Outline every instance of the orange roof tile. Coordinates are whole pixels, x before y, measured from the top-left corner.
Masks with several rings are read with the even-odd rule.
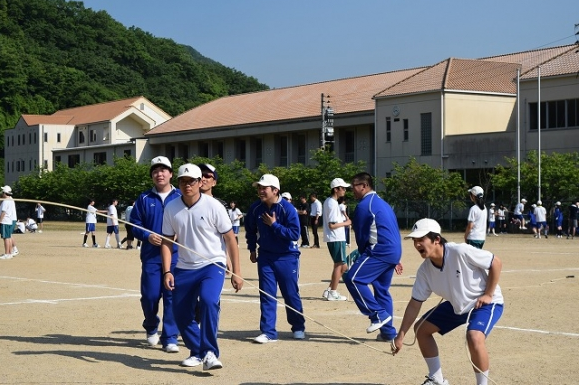
[[[33,126],[42,124],[63,125],[70,124],[70,122],[73,117],[68,115],[55,116],[53,115],[37,115],[23,114],[21,117],[28,126]]]
[[[134,97],[132,98],[84,106],[56,111],[52,116],[68,116],[72,118],[68,124],[78,125],[97,122],[108,121],[113,119],[127,110],[133,108],[132,103],[134,103],[142,97]]]
[[[395,83],[412,75],[423,68],[404,70],[350,78],[271,90],[225,97],[212,101],[194,108],[152,129],[145,135],[185,131],[195,129],[221,127],[314,117],[321,116],[321,94],[330,95],[330,105],[336,113],[349,113],[374,110],[375,106],[372,96],[387,85]]]

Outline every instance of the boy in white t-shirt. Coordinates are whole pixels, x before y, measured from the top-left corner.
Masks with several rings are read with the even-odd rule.
[[[485,340],[503,313],[503,297],[498,282],[502,267],[501,260],[488,251],[476,248],[465,243],[460,244],[447,242],[441,235],[441,228],[435,220],[425,218],[416,222],[411,233],[404,238],[412,238],[416,249],[424,260],[418,269],[412,291],[412,297],[408,304],[397,336],[392,345],[393,354],[399,353],[403,346],[403,339],[418,315],[423,302],[433,293],[442,297],[444,301],[421,317],[413,327],[420,349],[429,369],[427,380],[422,384],[439,385],[450,385],[443,377],[439,356],[439,350],[433,334],[438,333],[443,335],[468,322],[466,337],[478,385],[488,385],[489,359]]]

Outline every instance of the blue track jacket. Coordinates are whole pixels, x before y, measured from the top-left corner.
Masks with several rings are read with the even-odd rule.
[[[143,193],[139,197],[135,202],[134,208],[131,212],[130,222],[149,230],[150,231],[143,230],[137,227],[133,227],[133,233],[136,238],[142,241],[142,246],[140,256],[142,262],[157,262],[161,265],[160,246],[155,246],[149,243],[148,238],[150,234],[155,233],[162,235],[162,230],[164,206],[173,200],[181,198],[181,192],[172,186],[172,190],[168,195],[163,203],[160,197],[154,188]],[[174,243],[172,254],[172,262],[176,262],[177,254],[177,247]]]
[[[378,258],[384,259],[390,263],[399,264],[402,252],[401,245],[401,238],[396,217],[390,205],[377,195],[375,191],[366,194],[359,202],[352,217],[352,227],[354,231],[359,253]]]
[[[279,201],[274,203],[269,210],[267,205],[259,200],[255,202],[251,205],[245,218],[244,223],[248,248],[250,252],[255,252],[258,244],[259,246],[259,255],[269,257],[294,255],[299,258],[300,253],[297,242],[300,237],[300,225],[297,212],[293,205],[279,197]],[[276,215],[276,222],[271,226],[264,224],[260,216],[266,211],[271,215],[274,211]]]

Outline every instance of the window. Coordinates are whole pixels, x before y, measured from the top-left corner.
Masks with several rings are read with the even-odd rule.
[[[101,152],[97,153],[94,153],[93,158],[94,165],[95,164],[97,165],[102,164],[106,164],[107,160],[106,152]]]
[[[259,167],[259,166],[262,162],[263,157],[262,150],[262,139],[256,139],[255,142],[255,167]]]
[[[79,144],[81,144],[85,143],[85,137],[84,132],[80,131],[79,130],[78,141],[79,139]]]
[[[22,144],[25,145],[26,143],[26,136],[24,133],[22,136]]]
[[[278,165],[282,167],[286,167],[288,164],[288,140],[286,136],[281,136],[279,139],[279,154]]]
[[[386,142],[389,143],[391,142],[391,119],[390,117],[386,117]]]
[[[216,149],[216,154],[222,159],[224,159],[224,143],[222,142],[218,142],[215,147]]]
[[[18,147],[19,146],[21,142],[20,139],[20,135],[17,135],[18,138],[17,143]]]
[[[36,132],[34,134],[34,144],[38,143],[37,142],[37,139]]]
[[[61,163],[61,156],[55,156],[55,163]]]
[[[80,163],[80,155],[78,154],[74,155],[69,155],[68,158],[68,167],[73,168],[75,167],[75,165]]]
[[[44,135],[44,142],[47,143],[48,141],[48,133],[45,132]]]
[[[61,141],[61,134],[59,133],[57,133],[57,143],[60,143]]]
[[[29,133],[29,143],[32,144],[32,133]]]
[[[431,113],[423,113],[419,116],[421,117],[421,156],[428,156],[432,155],[432,128]]]
[[[236,140],[235,143],[235,157],[238,161],[246,163],[246,141],[244,140]]]
[[[353,131],[346,131],[345,134],[345,162],[349,163],[354,162],[355,158],[355,132]]]
[[[209,158],[209,145],[207,142],[203,142],[201,143],[200,144],[200,150],[199,148],[200,156],[202,157]]]
[[[97,137],[96,130],[90,130],[90,142],[95,142],[97,141]]]
[[[48,169],[48,160],[44,160],[43,165],[44,163],[44,169]]]
[[[129,148],[128,150],[124,150],[123,153],[124,157],[126,158],[130,158],[131,156],[131,151]],[[187,159],[186,157],[185,159]]]
[[[569,128],[574,127],[578,127],[578,103],[579,99],[566,99],[568,100],[563,100],[543,102],[540,103],[540,125],[541,129]],[[529,121],[530,123],[529,130],[538,130],[538,103],[529,103]]]
[[[305,165],[306,163],[306,135],[298,135],[296,141],[297,139],[297,162]]]
[[[409,139],[409,124],[408,119],[403,119],[403,141],[408,141]]]

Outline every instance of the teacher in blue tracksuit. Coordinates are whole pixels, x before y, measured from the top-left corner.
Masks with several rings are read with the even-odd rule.
[[[265,174],[252,186],[257,187],[259,199],[250,206],[244,222],[248,247],[252,264],[257,262],[260,294],[260,308],[261,312],[260,327],[261,334],[254,338],[254,342],[263,344],[277,341],[276,318],[277,305],[276,296],[278,286],[286,304],[286,318],[291,327],[294,339],[305,339],[305,319],[302,314],[303,308],[298,286],[300,252],[297,243],[300,236],[300,223],[296,209],[287,201],[280,196],[280,184],[278,178],[271,174]]]
[[[179,333],[172,310],[172,292],[164,287],[161,254],[161,237],[164,208],[171,201],[178,198],[183,194],[171,184],[173,170],[169,159],[163,156],[158,156],[152,159],[150,169],[150,175],[154,184],[153,188],[142,193],[136,201],[130,216],[130,222],[138,226],[133,228],[133,236],[143,243],[140,251],[141,265],[141,305],[144,316],[143,327],[146,331],[147,343],[151,346],[155,346],[161,341],[163,349],[169,353],[175,353],[179,351],[177,338]],[[160,320],[158,316],[159,303],[163,298],[163,320],[160,339],[158,332]],[[173,244],[171,268],[177,263],[177,246]]]
[[[383,341],[391,341],[396,337],[397,333],[392,323],[393,309],[393,302],[389,291],[393,273],[402,274],[402,266],[400,262],[402,252],[401,245],[401,238],[396,217],[390,205],[377,195],[373,188],[373,179],[371,175],[363,172],[354,176],[352,180],[352,187],[355,198],[359,201],[351,219],[358,249],[360,255],[348,271],[343,277],[345,284],[362,314],[368,317],[371,323],[366,332],[370,333],[380,330],[376,340]],[[369,286],[374,287],[372,292]]]

